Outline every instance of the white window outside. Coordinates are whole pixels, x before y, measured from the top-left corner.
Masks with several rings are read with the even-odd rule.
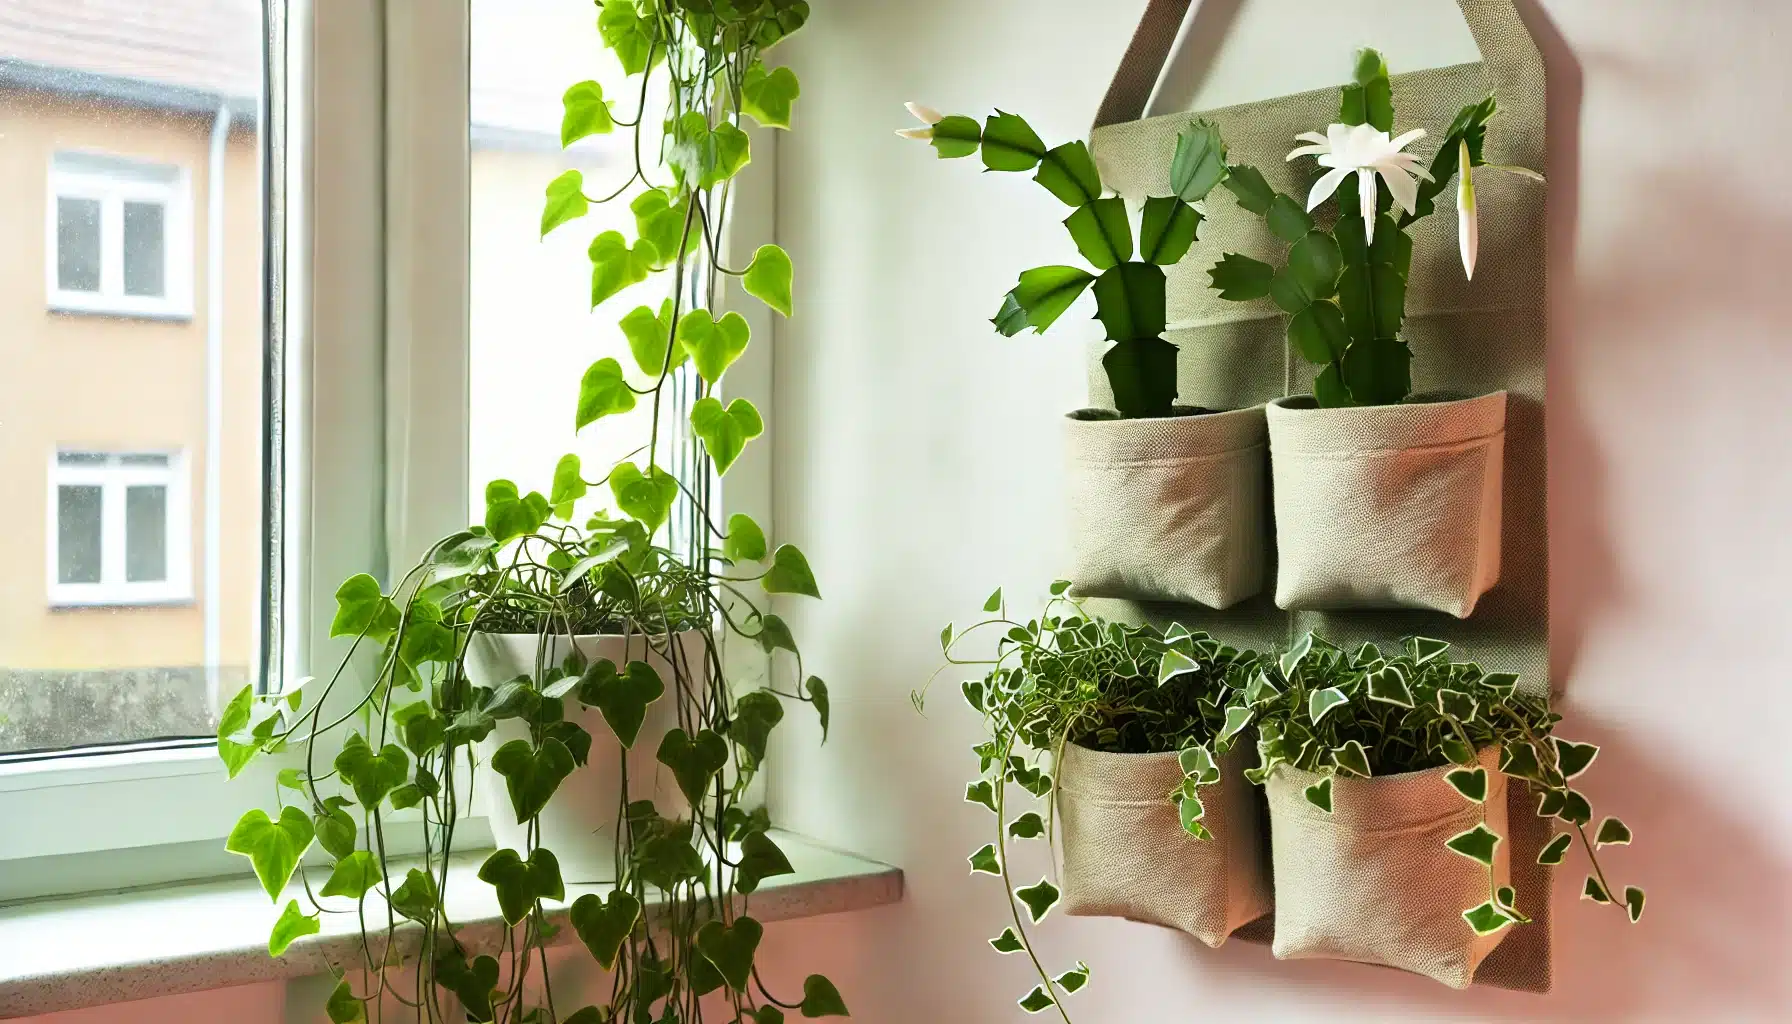
[[[190,507],[185,460],[176,452],[114,453],[64,450],[56,453],[51,464],[48,504],[48,590],[51,606],[132,605],[184,602],[192,599]]]
[[[181,167],[84,152],[59,152],[52,157],[47,208],[46,282],[48,307],[53,311],[160,318],[191,318],[193,310],[193,226],[190,177]]]

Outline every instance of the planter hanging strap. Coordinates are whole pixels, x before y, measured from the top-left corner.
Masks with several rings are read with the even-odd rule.
[[[1191,6],[1192,0],[1149,0],[1145,11],[1102,101],[1091,129],[1141,119],[1183,22]]]

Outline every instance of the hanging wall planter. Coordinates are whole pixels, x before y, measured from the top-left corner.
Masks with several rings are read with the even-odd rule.
[[[1235,930],[1269,912],[1271,903],[1263,824],[1257,796],[1241,772],[1255,763],[1255,750],[1243,742],[1219,760],[1221,781],[1201,789],[1205,826],[1213,838],[1198,840],[1185,830],[1170,796],[1186,778],[1176,753],[1133,754],[1104,752],[1066,743],[1059,766],[1056,802],[1061,831],[1064,913],[1081,916],[1114,916],[1178,929],[1215,948]]]
[[[1269,404],[1268,415],[1278,552],[1276,603],[1284,609],[1425,608],[1468,618],[1480,597],[1499,580],[1506,392],[1500,391],[1473,399],[1320,409],[1309,397],[1284,398]]]
[[[591,737],[590,750],[584,761],[567,776],[539,814],[535,844],[555,851],[564,882],[586,885],[615,879],[616,823],[621,804],[622,782],[618,728],[638,727],[626,756],[631,798],[652,799],[662,816],[677,817],[689,808],[670,770],[655,757],[666,734],[678,726],[676,700],[661,698],[649,702],[641,722],[609,723],[601,710],[580,700],[601,700],[601,696],[578,684],[560,696],[562,717],[577,724]],[[639,634],[626,638],[614,635],[551,636],[540,660],[551,676],[575,648],[591,666],[608,660],[618,673],[610,686],[653,686],[646,674],[629,668],[636,661],[649,666],[662,687],[678,677],[667,657],[680,658],[687,673],[703,671],[705,653],[702,634],[693,631],[675,634],[675,643]],[[528,821],[518,822],[503,776],[492,767],[492,758],[506,742],[527,738],[529,727],[522,718],[504,719],[477,747],[480,764],[478,792],[498,849],[529,850]],[[536,634],[476,634],[470,639],[466,667],[472,684],[495,689],[520,676],[536,677],[537,655],[543,639]]]
[[[1381,964],[1425,975],[1457,989],[1468,987],[1478,966],[1510,929],[1478,936],[1461,911],[1488,898],[1488,870],[1452,852],[1445,844],[1451,837],[1482,823],[1499,835],[1506,835],[1506,777],[1497,771],[1498,748],[1480,751],[1479,762],[1488,770],[1488,797],[1483,804],[1470,804],[1444,779],[1453,766],[1372,778],[1331,777],[1331,814],[1313,805],[1304,793],[1322,777],[1284,764],[1276,767],[1265,783],[1272,833],[1276,914],[1273,954],[1280,959],[1322,958]],[[1500,887],[1509,884],[1508,843],[1499,843],[1494,852],[1493,876]]]
[[[1221,610],[1261,590],[1265,562],[1265,446],[1268,437],[1263,407],[1240,410],[1144,419],[1118,419],[1090,409],[1068,416],[1067,440],[1070,523],[1074,555],[1073,588],[1078,595],[1197,603]]]

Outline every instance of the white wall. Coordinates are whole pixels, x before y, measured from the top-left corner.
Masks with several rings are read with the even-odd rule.
[[[1780,283],[1792,249],[1792,195],[1779,184],[1792,149],[1779,130],[1792,74],[1783,58],[1792,7],[1743,0],[1525,1],[1553,73],[1550,429],[1554,651],[1575,733],[1606,745],[1588,785],[1596,804],[1629,820],[1640,845],[1611,853],[1611,865],[1652,892],[1641,927],[1576,902],[1579,874],[1563,871],[1557,896],[1557,991],[1546,997],[1478,990],[1460,994],[1396,972],[1345,964],[1275,962],[1256,945],[1209,951],[1171,932],[1122,922],[1052,918],[1041,934],[1055,961],[1087,957],[1096,977],[1075,1003],[1079,1021],[1160,1021],[1213,1013],[1237,1019],[1785,1019],[1792,1016],[1786,957],[1792,926],[1792,803],[1784,796],[1787,670],[1777,652],[1790,617],[1780,583],[1792,568],[1792,475],[1787,468],[1790,290]],[[780,334],[776,391],[779,538],[804,546],[827,600],[789,607],[809,662],[834,692],[834,736],[820,752],[800,726],[783,739],[776,809],[788,825],[905,867],[910,898],[893,909],[776,927],[767,935],[777,978],[828,970],[862,1021],[979,1024],[1020,1018],[1011,1001],[1033,985],[1023,961],[995,956],[982,942],[1003,927],[999,889],[967,874],[963,857],[986,841],[987,813],[959,802],[977,726],[946,674],[923,720],[907,699],[937,666],[940,625],[969,617],[992,586],[1037,593],[1064,564],[1058,416],[1084,399],[1082,328],[1067,321],[1049,337],[999,338],[985,322],[1020,269],[1069,257],[1057,203],[1020,176],[987,175],[892,136],[906,99],[971,113],[997,105],[1022,113],[1051,141],[1082,137],[1143,0],[828,0],[789,54],[805,85],[798,125],[780,149],[780,238],[797,261],[799,316]],[[1328,80],[1345,75],[1352,46],[1385,40],[1397,68],[1448,62],[1461,39],[1450,0],[1210,0],[1232,29],[1209,76],[1179,67],[1170,90],[1233,102],[1279,70],[1290,89],[1313,84],[1301,61],[1326,53]]]

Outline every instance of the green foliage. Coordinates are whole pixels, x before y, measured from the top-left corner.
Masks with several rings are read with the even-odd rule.
[[[1178,136],[1177,146],[1170,166],[1170,185],[1178,197],[1187,204],[1203,200],[1213,187],[1221,183],[1227,175],[1226,147],[1217,128],[1209,122],[1197,120]]]
[[[988,170],[1003,171],[1029,171],[1040,163],[1047,151],[1045,144],[1022,117],[998,110],[987,119],[982,133],[981,150],[984,165]]]
[[[1133,253],[1133,239],[1124,200],[1116,197],[1094,200],[1076,209],[1064,222],[1080,253],[1098,270],[1107,270],[1130,258]]]
[[[1002,309],[992,321],[1004,336],[1014,336],[1029,327],[1042,334],[1095,280],[1095,275],[1075,267],[1063,266],[1046,266],[1023,271],[1016,286],[1005,297]]]
[[[1102,195],[1103,187],[1099,174],[1085,143],[1074,140],[1047,151],[1041,160],[1034,180],[1066,204],[1074,208],[1081,208],[1095,201]]]
[[[277,817],[253,808],[236,824],[226,848],[249,859],[270,898],[295,890],[269,934],[272,955],[318,929],[319,917],[381,894],[392,911],[359,915],[362,943],[332,969],[365,989],[338,983],[325,1008],[333,1021],[367,1021],[367,1006],[396,996],[433,1024],[458,1002],[471,1020],[579,1024],[784,1020],[749,984],[759,927],[735,901],[715,920],[718,894],[742,900],[793,867],[772,836],[770,815],[741,805],[791,699],[814,705],[826,737],[829,690],[796,656],[773,663],[773,679],[741,697],[720,656],[728,633],[796,652],[789,628],[762,606],[768,593],[820,595],[813,571],[796,547],[771,547],[752,519],[736,514],[721,535],[708,473],[727,470],[764,424],[747,398],[712,392],[752,341],[745,316],[716,309],[735,284],[787,317],[794,312],[792,261],[777,245],[762,246],[744,269],[718,263],[732,181],[752,158],[745,120],[788,129],[801,88],[793,71],[766,65],[761,54],[807,22],[806,0],[599,0],[598,33],[627,73],[645,79],[607,94],[596,78],[572,84],[562,94],[562,145],[621,130],[624,167],[564,171],[545,185],[541,235],[623,197],[629,209],[589,241],[592,307],[636,286],[656,291],[618,319],[628,355],[594,352],[580,382],[574,429],[617,415],[652,415],[648,445],[610,467],[566,454],[539,491],[506,479],[488,482],[482,521],[437,541],[410,570],[349,577],[339,589],[331,633],[348,641],[341,665],[311,688],[263,698],[241,690],[219,716],[219,756],[233,776],[263,751],[303,753],[279,767]],[[542,845],[541,819],[574,770],[608,770],[640,743],[654,743],[685,795],[670,817],[653,806],[653,778],[622,779],[621,822],[612,837],[618,872],[604,892],[581,895],[569,915],[587,953],[618,980],[605,1005],[565,1012],[527,974],[557,930],[540,905],[567,896],[559,865],[569,853]],[[449,919],[450,861],[467,853],[468,772],[494,772],[528,840],[487,856],[473,885],[490,887],[510,934],[485,954],[486,923]],[[485,660],[468,657],[495,633],[532,636],[541,659],[506,681],[482,677]],[[434,838],[419,863],[401,865],[386,853],[398,810]],[[787,1006],[807,1017],[845,1015],[838,991],[816,975]],[[1085,150],[1068,147],[1040,172],[1063,188],[1087,186],[1094,171]],[[590,634],[627,637],[628,650],[653,650],[622,665],[589,658],[568,638]],[[663,412],[676,399],[709,458],[690,458]],[[647,709],[671,700],[667,714],[691,731],[647,735]],[[313,841],[330,857],[321,876],[290,884]],[[677,514],[698,532],[673,543],[662,533],[681,494],[691,503]],[[576,722],[569,699],[595,707],[607,725],[594,735]],[[591,489],[608,483],[608,510],[575,516]],[[732,562],[765,561],[763,576],[733,579]],[[946,122],[935,140],[944,152],[957,125]],[[800,684],[778,677],[791,660]]]
[[[1202,217],[1193,207],[1178,197],[1148,197],[1142,208],[1139,248],[1141,256],[1148,262],[1161,266],[1173,265],[1181,260],[1196,239]]]

